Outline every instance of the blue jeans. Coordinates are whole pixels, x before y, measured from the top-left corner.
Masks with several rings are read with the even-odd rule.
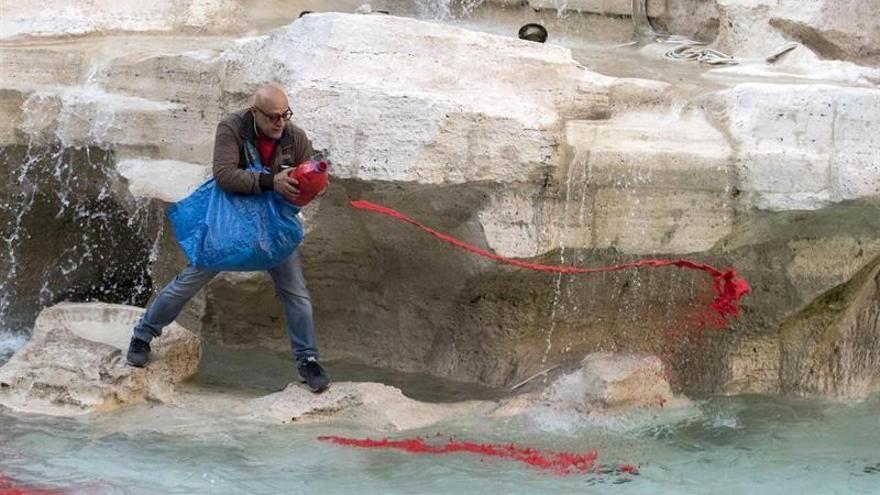
[[[301,268],[300,249],[298,248],[284,262],[268,270],[274,282],[277,296],[284,306],[289,340],[294,356],[298,361],[310,357],[318,358],[318,352],[314,329],[312,305]],[[169,284],[164,287],[136,325],[133,332],[134,336],[144,341],[148,342],[162,334],[162,329],[174,321],[180,313],[184,305],[219,272],[200,269],[187,265]]]

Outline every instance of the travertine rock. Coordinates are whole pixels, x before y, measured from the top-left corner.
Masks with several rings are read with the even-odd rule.
[[[280,392],[251,401],[249,407],[255,417],[270,418],[283,423],[304,423],[334,420],[350,421],[375,430],[386,431],[399,431],[425,427],[443,420],[484,413],[492,406],[489,402],[473,401],[443,404],[421,402],[405,397],[399,389],[378,383],[335,382],[326,392],[314,394],[299,384],[292,384]]]
[[[574,413],[584,415],[600,415],[630,411],[636,409],[663,408],[667,406],[681,406],[687,403],[686,399],[674,396],[666,376],[665,367],[659,358],[647,355],[601,352],[588,355],[582,361],[580,367],[573,372],[561,375],[542,391],[524,394],[503,402],[493,413],[500,416],[515,415],[549,410],[558,413]]]
[[[195,374],[200,358],[200,337],[175,324],[166,327],[162,336],[152,342],[151,362],[143,369],[129,366],[124,360],[132,328],[143,312],[140,308],[100,303],[62,303],[43,310],[38,318],[30,340],[0,368],[0,404],[16,410],[62,415],[70,415],[109,410],[122,405],[149,402],[169,402],[174,400],[174,385]]]
[[[717,43],[720,48],[740,56],[765,56],[777,46],[787,42],[795,41],[803,44],[812,54],[799,53],[794,56],[804,60],[817,57],[823,59],[849,60],[863,64],[877,66],[880,62],[880,20],[876,17],[877,5],[873,0],[715,0],[720,15],[719,32]]]

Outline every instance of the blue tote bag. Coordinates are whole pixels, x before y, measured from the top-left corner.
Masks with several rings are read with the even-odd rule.
[[[167,209],[167,214],[179,244],[192,265],[202,269],[222,271],[244,271],[265,270],[279,264],[292,254],[303,239],[303,228],[297,216],[300,208],[287,202],[280,193],[270,191],[259,194],[240,194],[223,191],[212,177],[190,195]],[[245,150],[249,165],[247,170],[254,172],[268,172],[261,162],[255,147],[250,143],[246,143]]]

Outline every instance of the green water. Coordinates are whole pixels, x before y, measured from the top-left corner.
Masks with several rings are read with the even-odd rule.
[[[257,348],[229,348],[203,342],[203,354],[194,384],[207,389],[218,391],[227,391],[252,395],[263,395],[281,390],[297,377],[290,353]],[[366,381],[383,383],[399,388],[410,398],[431,402],[448,402],[475,399],[493,399],[505,396],[505,391],[451,381],[416,373],[405,373],[364,365],[356,362],[331,360],[324,362],[333,381]]]
[[[0,473],[33,486],[63,488],[65,492],[106,494],[277,493],[437,494],[501,493],[738,494],[880,494],[880,397],[852,404],[772,397],[748,396],[733,398],[713,397],[698,400],[693,407],[659,417],[639,415],[601,419],[556,415],[551,412],[533,417],[490,420],[469,417],[417,431],[389,435],[394,438],[437,434],[481,442],[509,443],[549,449],[583,452],[595,447],[602,465],[637,464],[641,473],[634,476],[617,473],[558,476],[510,460],[482,459],[469,453],[434,456],[341,447],[317,441],[319,434],[378,438],[386,435],[342,423],[315,425],[270,425],[236,422],[219,411],[189,411],[167,406],[135,406],[119,412],[72,419],[22,415],[0,409]],[[276,363],[262,354],[258,366],[246,352],[209,351],[194,386],[259,394],[284,385],[288,364],[280,354]],[[381,371],[410,395],[446,400],[450,394],[470,395],[481,391],[411,375],[401,375]],[[369,368],[330,363],[330,372],[351,380],[357,374],[371,374]]]

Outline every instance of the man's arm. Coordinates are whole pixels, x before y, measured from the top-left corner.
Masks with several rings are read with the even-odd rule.
[[[272,174],[262,174],[243,170],[238,167],[240,160],[240,150],[235,130],[228,122],[224,121],[218,125],[215,137],[213,160],[213,174],[217,184],[220,188],[229,192],[254,194],[263,192],[265,190],[272,190]]]

